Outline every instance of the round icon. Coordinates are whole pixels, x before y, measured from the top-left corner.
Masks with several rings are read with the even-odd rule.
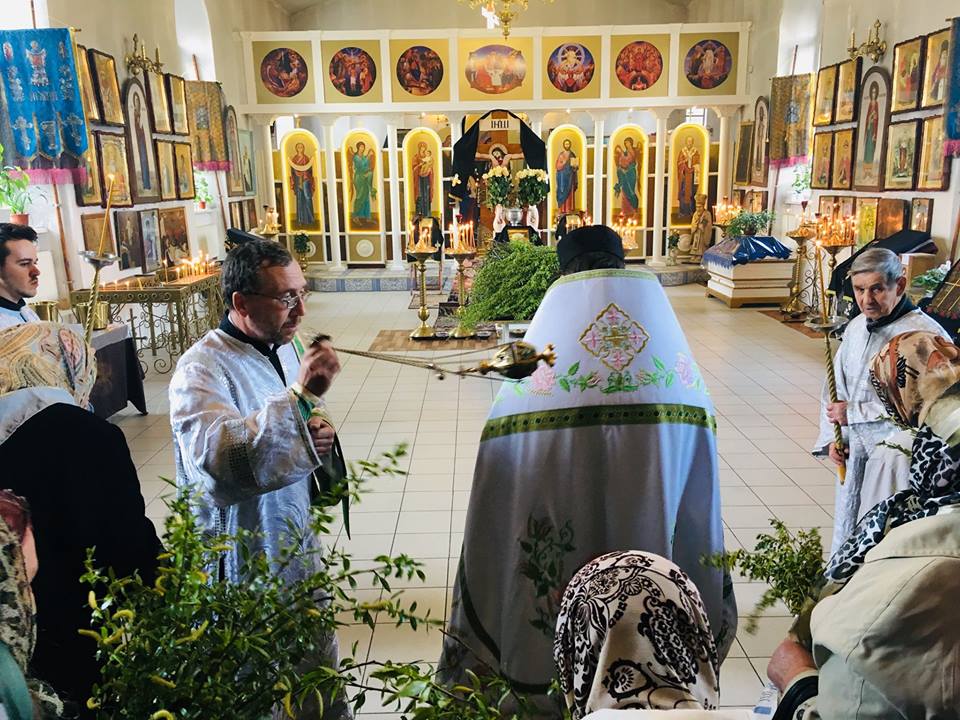
[[[566,43],[557,47],[551,54],[548,60],[547,67],[548,77],[555,88],[565,93],[575,93],[585,89],[593,78],[595,67],[594,59],[589,49],[580,43]]]
[[[270,92],[276,96],[286,98],[295,96],[301,92],[307,84],[308,76],[307,64],[303,56],[291,48],[280,47],[272,50],[262,59],[260,66],[260,75],[263,86]]]
[[[717,87],[726,80],[732,68],[733,57],[730,51],[725,44],[717,40],[707,39],[697,43],[688,51],[684,63],[684,72],[689,82],[697,88],[705,90]]]
[[[343,48],[336,53],[330,61],[329,70],[329,78],[334,87],[346,97],[359,97],[368,93],[374,85],[377,76],[376,65],[370,54],[361,48],[351,46]]]
[[[663,56],[656,46],[646,41],[634,41],[625,46],[617,56],[615,71],[620,84],[629,90],[638,91],[646,90],[653,86],[660,78],[663,72]]]
[[[417,96],[425,96],[431,94],[439,87],[444,75],[444,68],[440,56],[433,50],[425,46],[411,46],[401,54],[397,61],[396,72],[397,79],[401,87],[410,94]]]
[[[367,239],[361,239],[356,243],[355,248],[357,255],[363,258],[368,258],[374,255],[375,247],[371,241]]]
[[[522,52],[506,45],[494,44],[484,46],[470,53],[464,71],[467,80],[471,88],[483,93],[493,95],[505,93],[520,87],[525,79],[526,65]]]

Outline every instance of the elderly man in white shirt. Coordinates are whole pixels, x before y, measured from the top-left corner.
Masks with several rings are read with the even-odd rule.
[[[836,463],[846,462],[846,482],[837,487],[834,518],[834,532],[831,552],[835,552],[854,529],[858,518],[863,487],[867,460],[877,444],[897,432],[900,428],[888,418],[887,410],[874,389],[870,377],[871,360],[893,337],[912,330],[938,333],[949,340],[949,335],[938,323],[914,306],[905,294],[906,283],[901,262],[895,253],[887,249],[877,248],[860,253],[850,270],[855,297],[861,313],[846,326],[841,346],[834,359],[838,402],[830,402],[825,385],[823,395],[823,408],[820,414],[820,433],[813,449],[814,455],[828,455]],[[841,459],[835,444],[833,423],[838,422],[843,428],[846,457]]]

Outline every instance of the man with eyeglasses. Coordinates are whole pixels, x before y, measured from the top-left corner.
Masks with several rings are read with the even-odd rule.
[[[309,528],[312,485],[320,473],[333,474],[335,430],[323,410],[323,398],[340,369],[337,355],[328,342],[319,342],[300,352],[295,336],[305,313],[307,279],[286,249],[276,242],[251,238],[234,246],[222,267],[223,295],[227,310],[221,324],[198,341],[180,358],[169,387],[171,424],[174,438],[178,490],[196,495],[195,510],[200,525],[211,534],[252,532],[247,545],[251,557],[263,553],[286,582],[294,583],[316,572],[318,541]],[[244,555],[236,547],[222,553],[218,570],[221,581],[241,582],[244,576]],[[344,701],[326,701],[324,718],[350,717]],[[337,663],[336,638],[330,638],[319,658],[325,663]],[[287,565],[282,562],[281,551],[297,542],[303,552]]]

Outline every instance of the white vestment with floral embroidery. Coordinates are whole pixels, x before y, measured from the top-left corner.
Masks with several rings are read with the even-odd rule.
[[[595,270],[563,277],[549,289],[524,338],[538,348],[553,344],[558,358],[554,368],[542,365],[530,379],[502,386],[483,431],[470,500],[448,631],[462,642],[446,639],[439,673],[446,682],[462,680],[465,668],[480,672],[487,666],[513,681],[516,688],[535,694],[543,693],[554,676],[552,637],[560,597],[571,576],[587,561],[613,550],[642,550],[668,557],[689,575],[699,589],[722,657],[736,634],[736,606],[728,576],[701,563],[702,556],[723,551],[714,409],[681,327],[661,286],[652,273],[627,270]]]

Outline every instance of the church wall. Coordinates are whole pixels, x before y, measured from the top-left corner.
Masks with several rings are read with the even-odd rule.
[[[419,0],[403,3],[380,0],[327,0],[293,15],[291,21],[291,30],[320,30],[419,29],[458,27],[472,29],[482,29],[484,25],[479,9],[471,10],[466,4],[445,0]],[[632,0],[607,0],[585,4],[570,2],[545,3],[540,0],[532,0],[527,11],[523,11],[515,27],[644,24],[682,22],[686,21],[686,11],[682,3],[665,0],[646,0],[642,3]]]

